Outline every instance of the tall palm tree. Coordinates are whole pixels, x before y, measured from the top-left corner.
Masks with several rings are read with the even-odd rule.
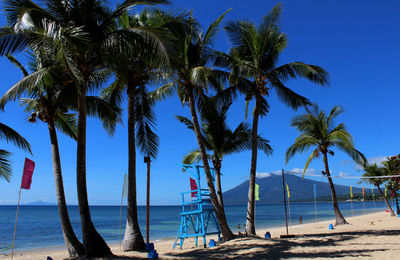
[[[0,100],[0,106],[3,107],[7,102],[12,101],[20,97],[24,94],[30,98],[21,98],[21,104],[26,107],[26,111],[32,113],[28,120],[33,123],[38,119],[47,124],[51,143],[54,176],[58,207],[64,238],[70,257],[83,256],[85,252],[83,246],[75,235],[70,221],[65,199],[60,155],[56,128],[72,138],[76,140],[76,119],[75,114],[68,113],[68,110],[76,110],[76,93],[73,89],[73,86],[66,85],[71,83],[71,79],[68,75],[64,73],[63,67],[56,63],[55,53],[49,48],[43,48],[32,54],[30,65],[31,74],[27,72],[20,62],[11,55],[7,55],[7,58],[20,69],[25,77],[9,89]],[[99,98],[88,96],[87,103],[89,114],[99,117],[103,121],[119,117],[115,114],[119,111]],[[29,79],[30,75],[40,70],[46,71],[38,82],[31,86]]]
[[[110,86],[103,91],[103,95],[111,102],[120,106],[125,92],[128,99],[128,184],[127,221],[123,243],[123,251],[140,250],[145,250],[146,246],[139,226],[137,214],[136,177],[136,146],[140,149],[142,153],[153,158],[157,156],[159,140],[158,136],[153,131],[155,124],[155,117],[152,107],[154,104],[148,92],[147,85],[158,78],[165,73],[165,68],[168,64],[168,55],[164,45],[164,39],[165,21],[161,15],[161,11],[144,9],[141,13],[134,16],[130,16],[126,13],[118,19],[119,30],[134,30],[143,35],[143,40],[137,39],[136,41],[130,42],[131,46],[126,53],[115,54],[111,67],[117,79]]]
[[[0,31],[0,54],[16,52],[28,47],[34,47],[39,45],[44,41],[48,41],[58,47],[59,52],[57,56],[62,62],[72,76],[77,94],[78,119],[77,140],[77,188],[84,248],[88,257],[99,257],[112,254],[110,249],[95,228],[91,218],[88,201],[86,179],[86,120],[87,114],[86,99],[88,92],[100,87],[102,82],[97,80],[104,74],[108,56],[116,50],[125,48],[129,40],[139,37],[134,31],[116,31],[116,19],[129,9],[140,4],[163,4],[169,2],[165,0],[125,0],[112,11],[104,1],[98,0],[64,1],[56,0],[44,0],[45,9],[29,0],[22,1],[18,0],[5,0],[5,10],[10,27]],[[40,37],[36,34],[31,32],[30,24],[43,28],[46,34],[50,31],[52,37]],[[84,40],[79,41],[63,38],[65,32],[81,36]]]
[[[231,103],[226,103],[216,102],[216,100],[212,100],[209,99],[203,104],[200,110],[201,128],[201,134],[204,141],[205,147],[208,152],[207,156],[212,162],[215,170],[217,194],[220,205],[224,208],[221,183],[221,169],[224,156],[244,151],[251,150],[251,136],[252,132],[249,124],[242,122],[232,131],[227,124],[227,114]],[[191,164],[201,162],[201,155],[198,148],[184,155],[183,164]],[[262,150],[267,155],[272,154],[272,149],[268,141],[260,136],[258,136],[258,149]],[[194,129],[193,122],[188,118],[181,116],[175,116],[179,121],[186,125],[187,128],[192,130]]]
[[[255,235],[254,215],[255,197],[255,183],[257,160],[257,147],[258,126],[260,118],[267,115],[269,108],[267,98],[271,92],[271,88],[275,90],[278,97],[283,103],[295,110],[300,107],[309,104],[308,99],[294,92],[285,85],[288,80],[295,79],[299,77],[307,79],[317,84],[324,85],[328,83],[328,73],[318,66],[306,64],[302,62],[293,62],[279,66],[279,56],[285,48],[287,44],[287,38],[285,34],[281,32],[280,20],[282,9],[279,3],[266,15],[258,26],[248,21],[232,21],[227,24],[225,29],[233,46],[230,51],[230,55],[225,62],[232,69],[231,84],[235,86],[245,94],[246,106],[246,116],[248,103],[252,100],[255,100],[255,106],[253,111],[252,136],[252,151],[249,184],[247,217],[246,220],[246,233],[250,235]]]
[[[200,98],[205,91],[210,87],[220,91],[221,82],[221,78],[226,73],[211,66],[214,64],[215,52],[212,47],[220,24],[223,18],[230,10],[223,14],[209,26],[205,33],[202,33],[198,23],[194,18],[188,29],[187,25],[175,26],[170,29],[173,35],[172,39],[171,62],[171,66],[174,72],[174,75],[172,83],[163,87],[158,90],[160,96],[166,93],[171,94],[171,89],[177,89],[178,96],[183,104],[188,104],[192,118],[193,127],[198,144],[204,168],[206,179],[210,194],[210,198],[214,208],[224,240],[226,241],[235,237],[228,225],[225,214],[222,207],[218,201],[207,157],[204,141],[202,137],[198,118],[196,108],[199,104]]]
[[[301,153],[310,148],[315,147],[313,151],[307,160],[304,169],[304,173],[313,159],[317,158],[322,154],[325,169],[322,173],[327,176],[331,191],[332,203],[336,218],[336,225],[347,224],[346,220],[341,213],[338,205],[336,193],[329,169],[328,160],[328,155],[334,155],[334,152],[330,149],[336,148],[348,154],[353,160],[362,165],[366,163],[367,159],[362,153],[355,149],[352,136],[346,129],[343,123],[336,125],[335,120],[343,111],[342,107],[336,106],[333,107],[329,114],[327,114],[323,111],[319,110],[317,104],[314,104],[308,113],[299,115],[293,118],[291,122],[291,126],[295,127],[300,133],[293,144],[286,150],[286,163],[297,153]]]
[[[27,140],[14,130],[10,127],[0,122],[0,140],[4,140],[8,143],[11,143],[24,150],[32,154],[30,145]],[[11,161],[10,162],[11,153],[4,149],[0,149],[0,179],[2,178],[9,182],[12,174]]]
[[[385,202],[390,211],[391,215],[391,216],[395,216],[395,214],[387,199],[387,198],[381,189],[381,185],[388,181],[386,180],[388,179],[380,178],[370,178],[366,179],[363,179],[363,181],[367,182],[372,185],[376,186],[379,192],[384,199]],[[375,162],[375,164],[371,165],[365,165],[363,166],[365,173],[361,176],[366,177],[374,177],[385,176],[387,172],[386,171],[383,167],[378,167]]]

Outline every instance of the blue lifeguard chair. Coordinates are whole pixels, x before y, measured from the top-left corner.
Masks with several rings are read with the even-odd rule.
[[[181,222],[179,229],[173,248],[175,248],[178,243],[181,249],[185,238],[195,237],[195,242],[196,248],[198,243],[198,237],[203,237],[203,244],[206,248],[206,235],[217,234],[218,236],[218,241],[220,241],[221,232],[219,226],[210,198],[209,189],[201,189],[200,177],[204,171],[203,166],[195,165],[180,164],[187,173],[189,173],[191,190],[186,192],[181,192],[182,202]],[[211,169],[211,171],[213,182],[215,182],[215,176],[214,169]],[[215,229],[210,231],[210,225],[214,225]],[[190,199],[184,199],[190,195]]]

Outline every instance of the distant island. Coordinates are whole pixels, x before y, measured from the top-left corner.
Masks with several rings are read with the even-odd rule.
[[[34,201],[36,202],[31,202],[23,204],[24,205],[42,206],[53,206],[57,205],[56,203],[52,203],[43,201]]]

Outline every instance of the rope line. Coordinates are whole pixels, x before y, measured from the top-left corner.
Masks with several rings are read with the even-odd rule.
[[[400,175],[396,175],[380,176],[364,176],[366,177],[361,176],[357,177],[358,176],[331,176],[319,175],[315,174],[305,173],[304,176],[320,177],[329,178],[338,178],[355,179],[370,179],[385,178],[389,178],[400,177]],[[303,175],[303,173],[294,172],[285,170],[286,173],[301,175]]]

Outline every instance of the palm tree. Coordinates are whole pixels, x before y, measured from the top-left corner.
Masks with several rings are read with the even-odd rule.
[[[251,136],[252,132],[249,124],[242,122],[232,131],[227,124],[227,114],[231,104],[218,102],[209,99],[203,104],[200,112],[201,124],[201,133],[206,149],[209,153],[207,156],[212,162],[215,170],[218,201],[223,209],[224,207],[221,183],[221,169],[224,156],[252,149],[251,148]],[[186,164],[191,164],[201,162],[201,155],[198,149],[195,149],[184,156],[183,163]],[[258,149],[262,150],[267,155],[272,154],[272,149],[269,143],[269,141],[259,136],[258,139]],[[179,121],[186,125],[187,128],[193,130],[193,122],[188,118],[181,116],[175,116]]]
[[[317,158],[322,154],[325,170],[321,172],[326,175],[330,186],[333,206],[336,218],[336,225],[347,224],[345,219],[339,209],[334,185],[330,174],[328,162],[328,154],[333,156],[334,152],[330,149],[336,148],[348,154],[353,160],[362,165],[368,160],[366,158],[362,153],[355,149],[352,136],[346,129],[343,123],[335,125],[335,120],[344,110],[338,106],[334,106],[328,115],[324,112],[319,110],[318,105],[314,104],[312,108],[305,114],[298,115],[292,119],[291,126],[295,127],[301,134],[296,139],[293,145],[288,148],[286,152],[286,163],[297,153],[301,153],[311,147],[315,147],[313,151],[306,162],[304,169],[304,173],[313,159]]]
[[[101,86],[103,80],[96,80],[106,73],[107,57],[116,50],[125,48],[129,40],[140,37],[133,31],[125,32],[116,31],[116,18],[122,15],[129,9],[140,4],[163,4],[169,2],[165,0],[125,0],[112,11],[104,1],[98,0],[65,1],[53,0],[46,0],[42,2],[47,6],[44,8],[30,1],[5,0],[5,10],[10,27],[0,31],[0,54],[16,52],[28,47],[35,47],[47,41],[58,47],[58,57],[72,77],[77,93],[78,121],[77,138],[77,189],[84,247],[87,257],[99,257],[112,254],[110,249],[95,228],[91,218],[88,201],[86,182],[86,128],[87,108],[86,99],[88,92]],[[50,33],[50,37],[40,37],[31,30],[30,23],[39,28],[43,28],[46,36]],[[66,32],[76,37],[67,38],[63,37]],[[23,23],[28,20],[29,25]],[[79,35],[79,41],[75,39]]]
[[[62,131],[72,138],[76,138],[76,120],[73,114],[67,114],[67,101],[70,101],[70,93],[66,93],[67,88],[63,88],[62,83],[66,81],[61,78],[62,69],[49,71],[44,75],[38,83],[32,86],[25,85],[28,89],[25,90],[30,98],[22,99],[22,103],[26,106],[26,111],[32,113],[28,120],[31,122],[36,122],[36,117],[47,124],[50,137],[53,163],[53,168],[59,213],[64,238],[70,257],[80,256],[84,255],[84,251],[83,246],[76,236],[71,225],[65,199],[63,181],[59,148],[56,130],[56,126]],[[0,100],[0,105],[3,107],[8,102],[20,97],[24,92],[16,92],[24,83],[24,79],[9,89]],[[50,57],[49,53],[45,56],[43,51],[34,57],[32,57],[31,68],[34,72],[41,70],[45,64],[49,64],[49,60],[45,61],[45,57]],[[21,70],[25,79],[30,76],[25,69],[20,62],[10,55],[6,57]]]
[[[382,163],[386,172],[386,175],[399,175],[400,173],[400,157],[396,156],[392,156]],[[389,190],[391,190],[396,202],[396,208],[397,214],[400,214],[400,212],[397,193],[399,189],[400,178],[398,177],[393,177],[388,180],[387,186]]]
[[[82,245],[75,235],[71,225],[66,204],[63,183],[61,163],[56,128],[72,138],[76,140],[76,121],[75,114],[68,113],[69,109],[76,110],[76,102],[75,91],[73,91],[73,86],[67,86],[68,82],[71,84],[71,80],[60,65],[56,63],[55,53],[49,48],[43,48],[31,54],[30,70],[34,73],[41,70],[46,71],[38,82],[33,85],[29,85],[30,83],[29,79],[30,75],[25,69],[20,62],[10,55],[6,57],[22,71],[24,78],[9,89],[0,100],[0,106],[3,107],[7,102],[15,100],[25,93],[30,98],[22,98],[20,103],[26,106],[26,111],[32,113],[28,120],[33,123],[38,119],[47,124],[51,143],[54,177],[60,218],[65,242],[71,257],[79,256],[83,256],[85,252]],[[104,121],[110,118],[116,118],[119,111],[99,98],[87,96],[87,103],[89,115],[97,116]]]
[[[371,165],[367,165],[363,166],[365,173],[361,176],[366,177],[374,177],[385,176],[387,172],[386,172],[385,168],[379,167],[375,164]],[[367,178],[369,179],[364,179],[364,181],[377,187],[378,190],[382,197],[384,198],[385,202],[391,213],[391,216],[395,216],[395,215],[391,206],[387,199],[387,198],[382,191],[380,186],[386,182],[387,180],[383,178]]]
[[[302,106],[309,104],[308,99],[294,92],[285,85],[286,81],[300,77],[305,78],[317,84],[324,85],[328,83],[328,73],[320,67],[313,65],[309,65],[302,62],[294,62],[278,66],[279,58],[280,55],[287,45],[287,36],[282,32],[279,24],[282,11],[281,5],[278,4],[266,15],[258,26],[248,21],[232,21],[228,23],[225,29],[233,46],[230,51],[230,55],[225,60],[225,64],[232,68],[231,84],[245,94],[246,106],[246,116],[248,103],[252,100],[255,100],[255,106],[253,111],[252,136],[252,149],[248,199],[248,205],[246,223],[246,233],[249,235],[255,235],[254,215],[255,197],[255,183],[257,159],[257,142],[259,118],[267,115],[269,109],[269,105],[267,100],[272,88],[276,91],[278,98],[285,104],[295,110]]]
[[[8,126],[2,123],[0,123],[0,139],[6,141],[7,143],[11,143],[24,150],[27,151],[32,154],[30,145],[26,139],[25,139],[19,134],[14,130]],[[10,159],[11,155],[11,153],[3,149],[0,149],[0,178],[2,178],[9,182],[12,174],[11,163]]]
[[[221,82],[221,77],[226,73],[210,66],[214,64],[215,52],[212,47],[219,26],[223,18],[229,10],[228,10],[210,25],[204,35],[201,31],[198,23],[194,18],[188,28],[186,25],[180,25],[169,28],[173,35],[172,39],[171,62],[171,66],[175,73],[172,83],[158,89],[159,96],[163,96],[165,93],[171,94],[171,89],[177,89],[178,96],[183,104],[188,104],[190,108],[190,112],[192,117],[193,127],[198,144],[204,168],[206,179],[210,194],[210,198],[214,208],[224,240],[227,241],[235,237],[228,225],[225,214],[222,207],[218,201],[207,157],[204,141],[202,137],[197,114],[196,107],[199,103],[199,98],[209,87],[220,90]]]
[[[153,10],[144,10],[139,14],[134,16],[130,16],[126,13],[118,19],[120,30],[135,30],[150,40],[151,44],[144,39],[131,42],[131,49],[126,53],[116,54],[111,67],[117,79],[109,87],[104,90],[103,94],[111,102],[120,106],[125,92],[128,98],[128,184],[127,221],[123,243],[123,251],[141,250],[145,250],[146,246],[139,226],[137,214],[136,177],[136,146],[140,149],[142,153],[155,159],[158,151],[159,138],[153,131],[155,124],[155,117],[152,107],[154,104],[150,97],[146,86],[152,81],[154,81],[164,73],[168,62],[168,54],[165,49],[163,35],[165,21],[161,15],[161,11]]]

